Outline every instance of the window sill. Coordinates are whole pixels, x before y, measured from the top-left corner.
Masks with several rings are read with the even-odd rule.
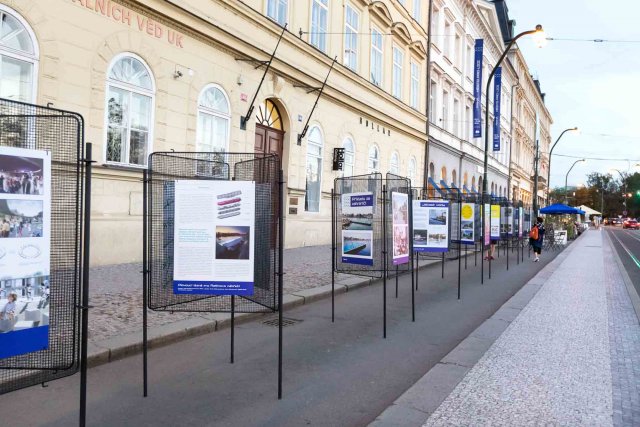
[[[124,171],[141,173],[143,170],[147,169],[147,165],[131,165],[111,163],[104,163],[98,166],[100,166],[109,169]]]

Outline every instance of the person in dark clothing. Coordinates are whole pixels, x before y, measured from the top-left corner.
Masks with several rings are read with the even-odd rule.
[[[545,230],[542,217],[537,217],[536,222],[532,229],[530,233],[530,243],[533,248],[535,255],[534,262],[538,262],[540,254],[542,249]],[[537,238],[534,236],[537,235]]]

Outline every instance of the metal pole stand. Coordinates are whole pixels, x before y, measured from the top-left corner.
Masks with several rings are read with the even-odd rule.
[[[149,173],[146,168],[143,172],[143,332],[143,397],[148,397],[148,314],[147,310],[148,292],[149,270],[148,261],[148,223],[149,219],[148,210],[148,195]]]

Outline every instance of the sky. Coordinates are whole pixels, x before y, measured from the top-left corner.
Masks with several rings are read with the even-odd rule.
[[[515,34],[534,29],[537,23],[542,25],[547,37],[569,39],[635,40],[635,43],[603,43],[549,40],[543,48],[536,47],[532,39],[525,37],[517,42],[523,52],[531,74],[540,80],[542,92],[546,93],[545,102],[552,116],[551,141],[552,145],[564,129],[578,126],[580,132],[567,132],[554,149],[551,165],[551,188],[564,186],[566,174],[575,160],[584,157],[615,159],[631,159],[632,162],[608,160],[589,160],[576,164],[568,178],[568,186],[586,184],[586,176],[591,172],[609,173],[613,167],[624,172],[640,172],[640,153],[640,33],[637,22],[640,15],[640,0],[622,0],[606,2],[599,0],[507,0],[510,18],[516,21]],[[556,154],[574,156],[578,158],[561,157]]]

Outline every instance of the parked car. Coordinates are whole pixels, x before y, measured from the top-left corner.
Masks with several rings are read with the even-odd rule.
[[[640,224],[638,221],[634,220],[627,220],[623,222],[623,229],[633,229],[640,230]]]

